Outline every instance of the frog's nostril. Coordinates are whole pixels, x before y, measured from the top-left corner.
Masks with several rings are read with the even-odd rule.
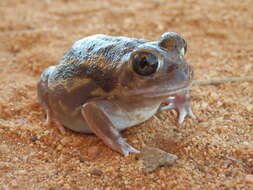
[[[188,82],[192,80],[193,78],[193,71],[189,65],[178,65],[177,69],[173,71],[175,71],[175,72],[172,78],[173,80],[173,81],[178,82],[185,82],[189,81]],[[170,78],[171,80],[171,77],[169,77]]]

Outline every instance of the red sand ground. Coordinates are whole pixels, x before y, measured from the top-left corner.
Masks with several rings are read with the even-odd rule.
[[[252,82],[231,83],[216,85],[201,86],[195,85],[192,91],[193,109],[199,120],[187,119],[184,125],[180,127],[176,126],[176,112],[165,112],[157,115],[143,124],[132,128],[123,133],[134,147],[141,149],[146,145],[153,146],[177,155],[179,159],[175,166],[168,168],[161,168],[150,174],[144,174],[141,160],[135,155],[124,157],[106,147],[97,137],[78,134],[68,131],[65,136],[61,135],[55,126],[49,127],[43,126],[44,116],[42,108],[38,105],[36,97],[36,83],[41,72],[50,65],[56,64],[73,42],[85,36],[98,33],[145,38],[151,40],[157,40],[164,31],[174,31],[183,35],[189,43],[187,58],[190,64],[195,68],[195,79],[204,79],[249,76],[253,74],[253,7],[252,0],[225,1],[191,0],[170,1],[160,0],[125,1],[115,0],[101,1],[87,0],[83,1],[55,0],[34,1],[16,0],[0,0],[0,7],[0,167],[0,189],[6,190],[19,189],[48,189],[52,190],[67,189],[217,189],[252,189],[253,178],[253,87]]]

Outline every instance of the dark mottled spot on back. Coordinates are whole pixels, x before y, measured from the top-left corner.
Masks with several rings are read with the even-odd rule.
[[[84,76],[90,78],[99,86],[104,90],[108,92],[109,91],[113,89],[116,85],[117,81],[117,77],[115,76],[114,69],[112,68],[106,68],[100,67],[97,65],[85,65],[80,67],[80,71],[77,74],[78,77],[82,77]]]

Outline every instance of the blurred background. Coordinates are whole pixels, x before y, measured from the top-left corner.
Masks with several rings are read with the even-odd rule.
[[[1,0],[1,18],[0,28],[3,38],[3,42],[0,47],[2,50],[8,47],[8,52],[13,52],[17,54],[19,60],[26,60],[25,64],[20,64],[24,67],[31,67],[32,71],[40,72],[42,68],[57,62],[59,58],[70,46],[75,41],[86,36],[98,33],[113,35],[120,35],[132,37],[143,38],[150,40],[157,40],[162,33],[166,31],[174,31],[183,35],[188,42],[189,48],[189,54],[188,59],[194,67],[196,67],[197,78],[200,78],[199,71],[203,74],[201,78],[208,78],[216,76],[232,76],[249,75],[252,70],[252,41],[253,19],[252,4],[251,0],[244,0],[236,1],[226,0],[222,1],[182,0],[177,1],[163,0],[144,0],[138,1],[130,0],[126,1],[114,0],[98,1],[100,0],[76,0],[72,1],[64,0],[56,0],[28,1],[24,0],[16,1]],[[234,72],[235,69],[242,71],[240,72]],[[43,66],[41,60],[43,56]],[[37,51],[40,52],[38,56]]]

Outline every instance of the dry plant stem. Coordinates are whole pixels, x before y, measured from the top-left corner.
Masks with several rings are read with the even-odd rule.
[[[235,77],[220,79],[199,80],[194,80],[193,83],[194,84],[202,85],[217,84],[229,82],[244,82],[253,81],[253,76],[248,76],[250,77]]]
[[[244,168],[248,169],[252,168],[250,166],[246,164],[242,161],[235,158],[231,156],[222,155],[220,156],[226,159],[230,160],[238,164],[243,166]]]

